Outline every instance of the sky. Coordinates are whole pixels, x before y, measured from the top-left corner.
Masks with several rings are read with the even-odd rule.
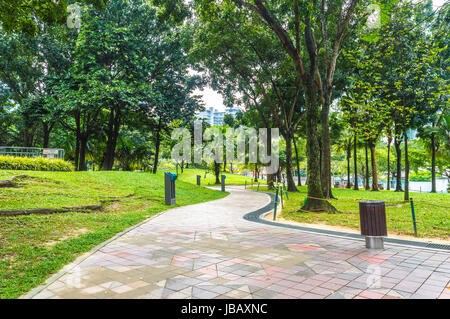
[[[213,107],[221,111],[225,110],[225,107],[223,103],[223,98],[220,94],[209,87],[205,87],[205,89],[201,91],[202,90],[197,90],[193,93],[199,95],[201,95],[206,108]],[[442,6],[447,0],[433,0],[433,4],[435,8]]]

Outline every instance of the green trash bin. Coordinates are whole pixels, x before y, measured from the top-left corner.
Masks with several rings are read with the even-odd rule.
[[[169,206],[176,205],[175,186],[175,182],[177,178],[177,175],[173,173],[165,173],[165,204]]]

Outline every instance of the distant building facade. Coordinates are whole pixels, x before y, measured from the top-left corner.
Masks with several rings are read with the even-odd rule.
[[[241,110],[233,108],[229,109],[228,107],[225,111],[220,111],[212,107],[209,107],[209,108],[202,112],[198,112],[195,116],[199,119],[203,119],[211,125],[213,125],[222,126],[225,114],[230,114],[234,116]]]

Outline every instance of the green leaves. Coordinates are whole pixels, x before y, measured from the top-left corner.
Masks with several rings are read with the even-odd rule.
[[[67,10],[68,2],[64,0],[57,1],[39,0],[2,0],[0,3],[0,24],[3,30],[10,33],[14,32],[27,34],[28,35],[37,35],[42,29],[42,25],[48,25],[65,24],[68,16]],[[81,0],[80,2],[91,5],[98,9],[104,8],[105,4],[105,0]]]

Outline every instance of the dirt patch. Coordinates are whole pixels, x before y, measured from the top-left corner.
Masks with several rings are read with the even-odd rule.
[[[119,201],[115,201],[113,202],[106,207],[106,210],[109,212],[115,212],[119,211],[122,205],[121,204]]]
[[[81,235],[86,233],[90,231],[89,230],[85,228],[80,228],[72,231],[68,234],[65,235],[61,237],[57,240],[53,240],[45,243],[44,245],[49,248],[52,247],[58,243],[70,239],[78,237]]]

